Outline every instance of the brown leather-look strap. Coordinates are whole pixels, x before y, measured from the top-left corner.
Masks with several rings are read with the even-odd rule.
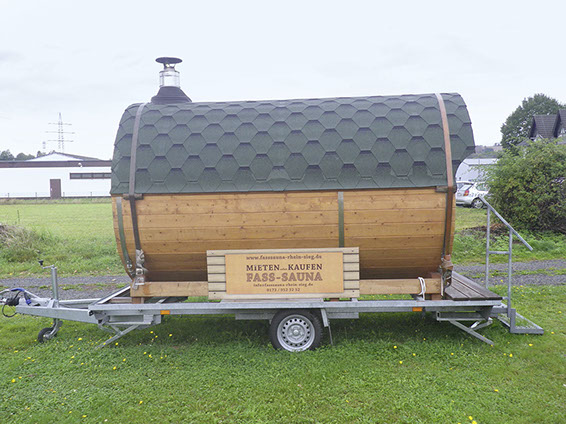
[[[454,180],[451,148],[450,133],[447,114],[445,104],[441,94],[437,93],[435,95],[438,100],[442,123],[444,139],[444,147],[446,162],[447,185],[446,204],[445,225],[443,247],[443,257],[449,262],[452,249],[451,234],[451,230],[453,217],[454,199]]]
[[[138,108],[136,113],[133,130],[131,145],[130,167],[129,182],[129,197],[133,231],[136,250],[141,250],[141,244],[139,234],[135,201],[135,185],[136,163],[137,148],[139,135],[139,127],[143,110],[147,103],[142,103]]]

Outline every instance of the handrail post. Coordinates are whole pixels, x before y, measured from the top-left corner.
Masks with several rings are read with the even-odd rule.
[[[511,310],[511,295],[512,273],[512,253],[513,235],[513,231],[510,227],[509,230],[509,240],[508,263],[508,287],[507,302],[508,316],[510,316]]]
[[[491,207],[489,204],[487,207],[487,215],[486,238],[486,251],[485,274],[485,287],[488,288],[489,284],[489,265],[490,237],[490,217]]]

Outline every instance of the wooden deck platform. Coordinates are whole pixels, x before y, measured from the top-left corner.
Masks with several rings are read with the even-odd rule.
[[[456,301],[477,300],[501,300],[502,297],[481,286],[477,283],[466,277],[456,272],[453,272],[452,277],[452,284],[444,290],[447,299]]]

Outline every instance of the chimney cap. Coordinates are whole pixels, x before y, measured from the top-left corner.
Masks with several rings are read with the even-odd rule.
[[[156,59],[156,63],[160,63],[164,65],[164,67],[173,67],[177,64],[182,62],[182,59],[174,57],[160,57]]]

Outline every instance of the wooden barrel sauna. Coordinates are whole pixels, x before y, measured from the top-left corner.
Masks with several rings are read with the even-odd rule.
[[[360,279],[380,279],[425,277],[439,270],[443,255],[450,254],[454,228],[454,175],[458,165],[475,150],[471,124],[464,100],[457,94],[434,94],[289,100],[200,103],[192,102],[183,95],[178,98],[157,96],[148,103],[131,105],[122,115],[116,139],[112,167],[112,189],[115,233],[121,257],[130,276],[135,274],[136,248],[146,256],[143,272],[147,281],[207,281],[206,250],[352,247],[360,247]]]

